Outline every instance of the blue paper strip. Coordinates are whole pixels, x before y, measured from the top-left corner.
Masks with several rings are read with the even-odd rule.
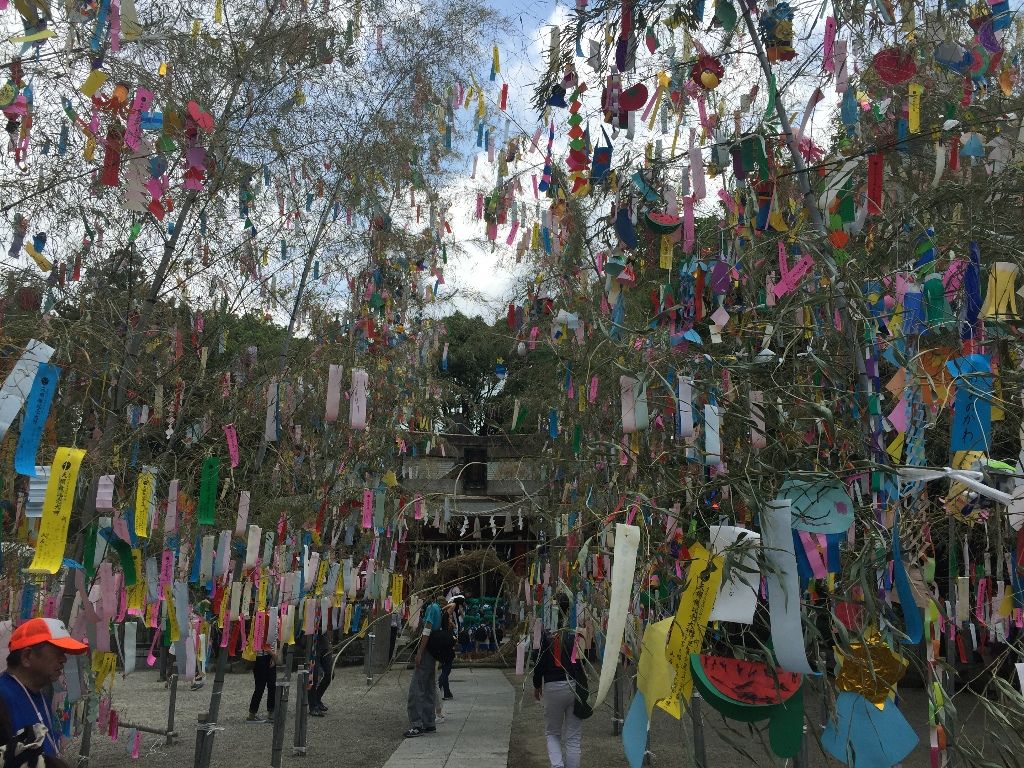
[[[649,723],[644,694],[637,690],[623,723],[622,732],[623,749],[630,764],[631,768],[642,768],[647,745]]]
[[[921,641],[923,634],[923,620],[922,613],[918,608],[914,599],[913,592],[902,558],[899,531],[899,512],[897,507],[894,518],[892,529],[892,551],[894,562],[894,579],[904,617],[906,633],[910,643],[915,644]]]
[[[25,415],[15,452],[14,464],[17,473],[31,477],[35,476],[36,455],[57,386],[61,368],[44,363],[40,364],[25,404]]]

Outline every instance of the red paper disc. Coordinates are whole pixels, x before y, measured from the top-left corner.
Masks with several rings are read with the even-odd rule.
[[[912,55],[897,48],[889,48],[881,51],[873,57],[873,66],[878,76],[886,85],[895,86],[902,84],[910,80],[918,71]]]

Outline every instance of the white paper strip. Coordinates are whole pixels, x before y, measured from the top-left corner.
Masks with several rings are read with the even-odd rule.
[[[598,707],[602,704],[611,687],[618,663],[628,609],[630,602],[641,530],[636,526],[616,524],[615,545],[611,573],[611,582],[612,586],[605,647],[597,697],[593,707]]]
[[[368,374],[364,369],[353,369],[351,373],[350,418],[350,428],[358,430],[365,430],[367,413],[367,402]]]
[[[694,427],[692,401],[692,379],[685,377],[680,377],[677,382],[678,406],[680,437],[692,437],[694,433]]]
[[[760,573],[756,558],[755,547],[760,541],[760,535],[747,529],[725,525],[710,525],[709,529],[710,533],[710,544],[709,548],[714,555],[720,555],[741,539],[755,543],[736,564],[754,572],[732,570],[730,580],[722,582],[708,621],[729,621],[747,624],[752,623],[756,605],[757,595],[755,589],[760,582]]]
[[[342,366],[333,364],[329,366],[329,371],[326,398],[326,412],[325,419],[328,423],[337,421],[339,413],[342,378]]]
[[[31,388],[40,364],[48,362],[54,352],[53,348],[38,340],[30,339],[24,352],[6,378],[0,390],[0,440],[2,440],[23,406]]]
[[[246,490],[240,491],[239,502],[235,530],[234,532],[236,536],[241,537],[245,535],[246,528],[250,503],[250,492]]]
[[[717,405],[705,404],[704,409],[704,427],[705,463],[709,465],[716,465],[721,463],[720,411]]]
[[[245,558],[245,569],[250,570],[254,568],[259,555],[260,543],[262,532],[260,526],[254,525],[250,525],[248,531],[248,537]]]
[[[801,620],[799,583],[792,531],[791,501],[787,500],[769,501],[762,513],[762,540],[765,558],[773,567],[765,575],[767,585],[771,631],[774,652],[779,665],[788,671],[808,674],[812,672],[806,656]]]
[[[279,386],[277,381],[271,381],[268,387],[266,415],[265,420],[265,440],[269,442],[276,442],[278,438],[278,422],[279,392]]]
[[[127,675],[134,671],[136,662],[137,629],[138,625],[136,621],[131,620],[124,623],[124,642],[123,646],[124,658],[124,674]]]
[[[171,534],[177,531],[177,508],[179,483],[178,479],[174,479],[169,482],[167,508],[164,527],[165,534]]]

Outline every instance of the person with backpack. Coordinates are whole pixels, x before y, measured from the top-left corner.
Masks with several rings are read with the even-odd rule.
[[[439,679],[439,687],[443,693],[442,700],[450,700],[454,699],[450,686],[449,679],[455,657],[455,646],[458,633],[458,613],[463,600],[462,595],[455,595],[449,599],[442,616],[442,629],[446,634],[451,636],[450,649],[448,639],[444,638],[445,649],[438,648],[444,653],[438,657],[441,667]]]
[[[430,601],[424,609],[421,632],[414,660],[414,669],[408,693],[407,710],[410,726],[403,734],[406,738],[418,737],[424,734],[436,732],[436,718],[435,707],[437,696],[436,675],[438,644],[443,634],[441,628],[442,624],[441,609],[435,596],[431,594]],[[432,635],[437,635],[431,643]]]
[[[579,768],[581,759],[582,721],[592,713],[587,702],[588,694],[586,673],[581,660],[581,653],[573,663],[573,647],[576,641],[575,634],[565,628],[553,633],[546,633],[542,636],[541,647],[533,673],[534,695],[536,700],[544,699],[545,713],[545,731],[549,758],[552,768]],[[567,627],[571,602],[565,594],[558,594],[557,601],[559,610],[558,623],[560,628]]]

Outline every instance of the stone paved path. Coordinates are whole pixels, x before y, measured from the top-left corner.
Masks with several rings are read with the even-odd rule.
[[[512,687],[501,670],[456,668],[452,673],[451,684],[456,699],[444,702],[446,721],[438,725],[436,733],[405,740],[386,763],[384,768],[421,768],[426,765],[436,768],[503,768],[507,763],[515,695]]]

